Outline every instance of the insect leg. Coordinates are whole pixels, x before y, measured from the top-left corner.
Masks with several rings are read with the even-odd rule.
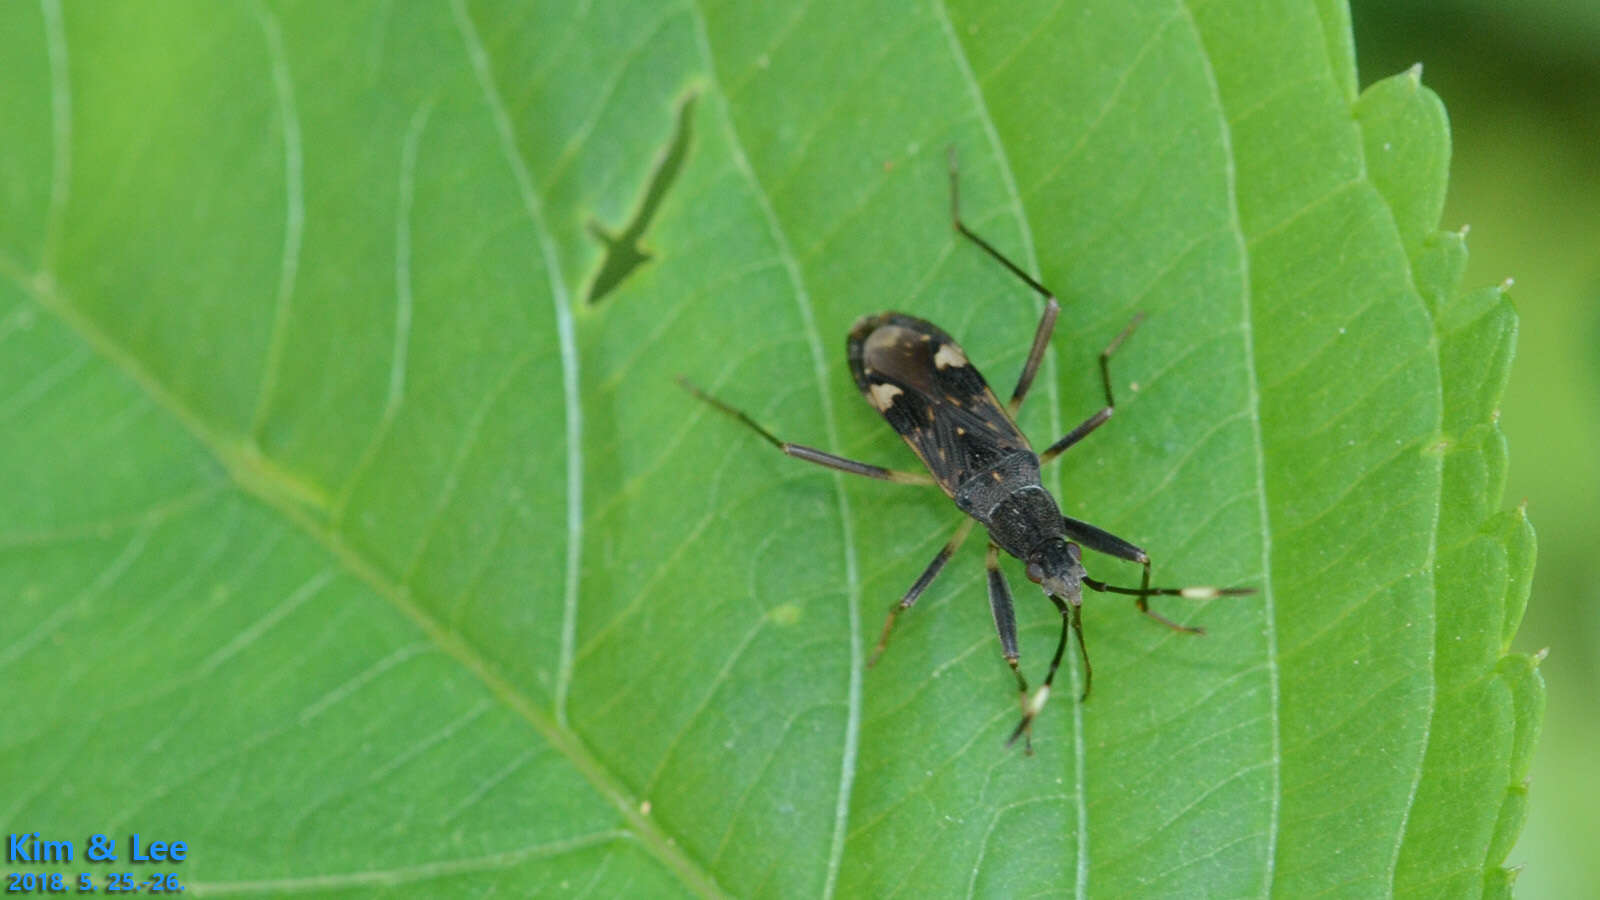
[[[1014,730],[1008,741],[1008,745],[1030,730],[1032,721],[1042,709],[1049,696],[1054,678],[1059,668],[1065,649],[1069,628],[1076,638],[1084,673],[1084,686],[1079,702],[1087,699],[1092,681],[1092,669],[1085,649],[1081,619],[1081,605],[1068,603],[1053,595],[1048,595],[1061,613],[1063,620],[1060,638],[1046,677],[1042,685],[1030,700],[1025,701],[1023,718]]]
[[[679,377],[678,382],[686,390],[728,415],[745,424],[787,455],[848,473],[902,484],[931,485],[935,482],[930,475],[889,469],[849,459],[806,446],[782,441],[742,411],[729,405],[705,392],[684,378]]]
[[[1002,646],[1003,654],[1017,681],[1019,692],[1019,701],[1026,717],[1028,706],[1028,684],[1019,667],[1019,652],[1013,603],[1009,587],[998,565],[998,546],[991,540],[988,549],[986,559],[988,582],[988,591],[993,617]],[[1025,746],[1028,753],[1032,753],[1030,733],[1027,738]],[[1015,741],[1021,729],[1009,739],[1008,744]]]
[[[1036,331],[1032,346],[1017,384],[1008,403],[1008,409],[1013,415],[1017,413],[1035,376],[1044,352],[1047,347],[1059,310],[1059,302],[1052,296],[1047,298],[1046,304]]]
[[[960,218],[958,172],[954,147],[949,152],[951,219],[954,229],[1022,280],[1045,299],[1045,307],[1037,327],[1031,348],[1023,369],[1008,405],[1009,409],[1014,415],[1020,407],[1033,381],[1044,352],[1048,344],[1061,307],[1051,291],[1002,254],[999,250],[966,226]]]
[[[1148,554],[1140,548],[1121,538],[1083,521],[1063,516],[1063,531],[1070,538],[1095,551],[1126,560],[1141,563],[1144,568],[1141,589],[1114,588],[1091,579],[1084,580],[1092,589],[1117,593],[1131,593],[1137,596],[1137,605],[1140,612],[1176,630],[1196,634],[1205,634],[1202,628],[1179,625],[1150,610],[1148,604],[1148,596],[1153,593],[1178,593],[1183,589],[1153,589],[1149,587],[1151,564]],[[1208,588],[1194,590],[1214,590]]]
[[[1127,541],[1088,523],[1063,516],[1063,531],[1070,538],[1093,550],[1143,565],[1143,575],[1140,589],[1127,589],[1110,586],[1086,577],[1083,582],[1096,591],[1133,594],[1137,597],[1137,606],[1140,612],[1177,631],[1195,634],[1205,634],[1202,628],[1179,625],[1149,609],[1148,597],[1152,594],[1182,595],[1183,589],[1150,589],[1151,560],[1146,552]],[[1213,591],[1210,587],[1190,590]]]
[[[1148,565],[1149,557],[1142,549],[1123,539],[1083,521],[1063,516],[1063,533],[1070,539],[1094,551],[1119,558]]]
[[[938,553],[902,598],[890,608],[879,639],[867,664],[869,668],[873,666],[884,651],[897,615],[911,607],[942,570],[945,565],[971,532],[975,520],[969,518],[965,520],[951,538]]]
[[[1107,421],[1114,412],[1114,400],[1109,369],[1109,358],[1142,320],[1142,313],[1136,315],[1130,323],[1100,354],[1099,359],[1105,398],[1105,406],[1069,432],[1040,454],[1041,465],[1051,461]]]

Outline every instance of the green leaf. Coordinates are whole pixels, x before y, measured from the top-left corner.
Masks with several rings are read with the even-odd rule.
[[[1436,231],[1449,151],[1443,108],[1410,72],[1360,94],[1342,3],[1028,5],[1002,10],[957,4],[140,4],[0,6],[11,76],[0,90],[0,422],[0,595],[8,599],[0,659],[8,705],[0,752],[6,830],[80,842],[91,833],[189,842],[180,876],[195,893],[371,892],[656,895],[1460,895],[1503,892],[1543,697],[1533,659],[1505,655],[1526,600],[1533,536],[1521,512],[1500,512],[1506,450],[1493,416],[1511,357],[1516,317],[1502,291],[1461,291],[1464,241]],[[1027,351],[1038,299],[948,228],[945,148],[959,151],[964,217],[1060,294],[1064,314],[1021,423],[1042,446],[1098,407],[1097,352],[1139,311],[1147,318],[1113,360],[1118,414],[1046,476],[1066,510],[1146,547],[1162,583],[1254,585],[1253,597],[1156,604],[1209,636],[1174,634],[1103,594],[1085,604],[1095,694],[1075,705],[1071,659],[1026,756],[1003,745],[1019,711],[985,604],[981,549],[974,540],[901,623],[881,664],[863,668],[881,617],[955,528],[959,515],[939,493],[849,478],[789,460],[672,384],[688,375],[788,439],[898,468],[915,462],[849,383],[842,338],[856,316],[892,307],[940,322],[1004,392]],[[1039,680],[1060,620],[1011,565],[1027,676]],[[1092,557],[1095,576],[1128,584],[1138,567]]]
[[[1522,510],[1497,512],[1506,474],[1506,447],[1496,422],[1515,342],[1516,316],[1501,287],[1462,294],[1459,285],[1466,255],[1464,235],[1434,231],[1444,200],[1449,141],[1443,105],[1420,84],[1421,66],[1370,87],[1357,104],[1372,179],[1389,201],[1412,263],[1416,287],[1432,309],[1438,341],[1444,403],[1440,444],[1445,468],[1434,576],[1439,599],[1433,656],[1436,683],[1428,749],[1396,875],[1396,888],[1412,894],[1458,896],[1493,892],[1511,876],[1499,867],[1521,828],[1531,743],[1543,710],[1543,689],[1532,658],[1506,656],[1524,608],[1532,575],[1533,533]]]

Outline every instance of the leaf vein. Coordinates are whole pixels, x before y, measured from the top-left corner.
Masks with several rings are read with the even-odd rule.
[[[284,133],[285,223],[273,319],[260,388],[251,425],[251,436],[258,439],[270,412],[280,371],[298,273],[300,252],[304,233],[305,203],[303,169],[303,142],[293,83],[280,24],[266,5],[256,2],[255,11],[265,37],[272,83]]]
[[[558,182],[565,170],[577,156],[610,106],[624,78],[659,34],[674,17],[687,11],[687,6],[680,5],[669,8],[644,29],[642,37],[609,59],[615,63],[610,75],[600,87],[593,98],[586,103],[589,113],[586,119],[574,130],[541,180],[539,187],[547,191]]]
[[[504,155],[517,184],[525,210],[534,229],[545,266],[557,334],[561,367],[566,440],[566,545],[560,647],[553,704],[556,725],[566,729],[567,702],[573,675],[583,529],[583,480],[582,409],[579,394],[579,363],[573,316],[559,258],[544,215],[544,209],[517,144],[508,109],[496,88],[487,52],[465,6],[465,0],[453,0],[453,13],[472,67],[499,134]],[[687,871],[677,863],[680,858],[665,854],[666,849],[652,840],[645,842],[681,875]]]
[[[931,7],[943,32],[953,60],[962,75],[993,154],[998,163],[1007,197],[1015,212],[1022,238],[1024,262],[1028,269],[1039,272],[1039,263],[1029,218],[1009,157],[1001,141],[977,77],[956,33],[944,0],[931,0]],[[1088,816],[1085,785],[1087,752],[1085,744],[1082,704],[1071,705],[1073,726],[1072,756],[1076,822],[1074,851],[1077,862],[1075,877],[1075,897],[1086,897],[1089,871]],[[1039,373],[1046,388],[1049,405],[1048,423],[1052,433],[1061,433],[1059,383],[1055,349],[1047,348]],[[1081,676],[1077,667],[1071,667],[1070,674],[1073,695],[1081,693]],[[1057,468],[1051,472],[1053,494],[1060,496],[1061,471]],[[1042,310],[1043,300],[1034,298],[1034,309]]]
[[[51,182],[40,270],[47,272],[52,271],[56,246],[59,241],[71,188],[72,101],[68,49],[60,0],[40,0],[49,64],[52,140]]]
[[[300,877],[230,882],[193,882],[190,887],[204,895],[318,893],[401,886],[458,875],[508,870],[530,859],[555,857],[630,838],[629,833],[618,830],[608,830],[561,840],[529,845],[515,850],[462,859],[436,861],[408,867]]]
[[[401,583],[409,585],[441,528],[447,510],[454,498],[460,484],[462,471],[471,458],[493,409],[510,391],[523,370],[535,361],[536,355],[531,351],[525,351],[510,361],[502,375],[478,403],[458,443],[440,489],[427,516],[425,529],[400,577]]]
[[[839,511],[844,551],[848,627],[850,636],[847,710],[832,833],[823,894],[825,900],[833,895],[842,863],[858,751],[863,700],[863,652],[859,605],[861,600],[852,515],[841,472],[831,474]],[[732,159],[749,184],[769,232],[787,269],[810,349],[828,446],[838,447],[838,424],[828,388],[827,370],[813,307],[797,260],[767,193],[750,163],[744,145],[730,114],[723,121]],[[721,89],[704,11],[696,5],[696,37],[712,83]]]
[[[1241,326],[1245,346],[1243,356],[1249,390],[1249,418],[1254,440],[1261,549],[1260,569],[1263,574],[1262,594],[1265,611],[1265,631],[1269,693],[1271,796],[1269,807],[1268,839],[1264,854],[1262,896],[1273,894],[1282,800],[1282,749],[1280,704],[1281,700],[1276,608],[1271,561],[1273,540],[1267,494],[1264,443],[1260,420],[1261,403],[1254,334],[1254,298],[1251,284],[1250,243],[1245,237],[1239,211],[1239,193],[1231,127],[1227,119],[1215,67],[1200,28],[1186,0],[1179,0],[1178,7],[1191,31],[1200,54],[1207,90],[1216,109],[1227,190],[1228,216],[1240,264]]]

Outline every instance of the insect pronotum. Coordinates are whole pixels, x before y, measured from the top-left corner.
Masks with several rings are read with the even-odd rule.
[[[1139,612],[1179,633],[1204,634],[1201,628],[1177,624],[1150,609],[1148,597],[1162,595],[1201,599],[1253,593],[1253,588],[1151,587],[1151,559],[1143,549],[1096,526],[1062,515],[1054,497],[1042,486],[1040,469],[1109,420],[1115,410],[1109,358],[1140,322],[1139,315],[1098,355],[1105,405],[1037,455],[1014,421],[1047,347],[1061,307],[1052,292],[964,224],[959,213],[958,177],[953,150],[950,157],[951,226],[1046,299],[1024,367],[1008,403],[1003,406],[959,345],[943,330],[924,320],[890,311],[856,321],[847,338],[848,363],[859,390],[921,459],[930,474],[899,471],[852,460],[806,446],[784,442],[744,413],[681,379],[684,388],[743,423],[790,456],[849,473],[902,484],[938,485],[967,517],[907,591],[890,609],[868,666],[873,665],[884,650],[898,615],[913,606],[979,522],[987,528],[989,538],[986,559],[989,601],[1005,659],[1017,680],[1023,716],[1006,743],[1026,735],[1031,753],[1031,724],[1047,701],[1071,631],[1076,638],[1085,675],[1081,699],[1087,699],[1093,674],[1084,644],[1081,614],[1082,588],[1134,597]],[[1025,563],[1027,577],[1040,586],[1062,615],[1061,635],[1044,681],[1032,696],[1020,668],[1016,626],[1010,589],[997,564],[1001,549]],[[1081,547],[1143,565],[1140,587],[1113,586],[1090,577],[1081,563]]]

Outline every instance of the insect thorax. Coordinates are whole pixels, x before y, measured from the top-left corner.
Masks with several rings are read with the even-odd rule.
[[[987,526],[992,539],[1010,554],[1024,559],[1037,543],[1062,534],[1062,520],[1058,505],[1041,483],[1038,457],[1030,451],[1015,451],[1002,458],[990,469],[966,480],[956,491],[955,501],[962,510]]]

